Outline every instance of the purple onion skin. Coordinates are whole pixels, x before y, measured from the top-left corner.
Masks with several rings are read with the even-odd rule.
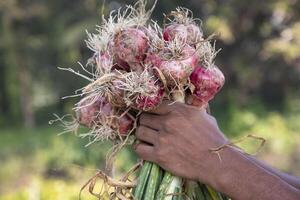
[[[128,72],[130,71],[130,65],[126,62],[125,61],[120,59],[121,58],[115,57],[115,61],[112,69],[115,70],[120,70]]]
[[[80,101],[78,105],[79,107],[79,108],[76,114],[77,114],[77,119],[81,125],[83,125],[89,128],[90,128],[94,127],[97,123],[98,114],[103,103],[104,102],[100,99],[94,102],[93,102],[90,100],[88,100]]]
[[[187,41],[188,34],[186,25],[181,24],[171,24],[164,29],[163,33],[163,37],[165,41],[170,41],[175,39],[176,37],[184,41]]]
[[[159,56],[159,55],[153,53],[149,53],[149,55],[148,53],[144,61],[145,66],[150,66],[151,68],[155,67],[159,68],[163,61],[162,60]]]
[[[120,118],[114,118],[116,114],[114,109],[112,105],[108,102],[103,99],[104,98],[99,98],[99,99],[93,102],[92,102],[88,100],[79,103],[80,108],[77,112],[77,118],[80,124],[85,126],[89,128],[92,128],[98,125],[104,124],[108,125],[113,129],[117,131],[121,135],[126,135],[129,133],[133,126],[133,120],[127,115],[125,115]]]
[[[203,34],[200,28],[200,27],[195,24],[191,23],[191,24],[184,25],[186,24],[172,24],[166,27],[163,32],[163,37],[165,41],[171,41],[175,39],[176,37],[183,41],[192,46],[196,44],[198,42],[202,40]]]
[[[136,101],[133,106],[136,109],[146,111],[152,110],[159,106],[163,99],[164,95],[164,90],[162,86],[159,85],[161,84],[157,84],[157,89],[151,94],[147,96],[139,95],[136,100]]]
[[[114,51],[120,60],[121,60],[127,63],[140,63],[145,59],[147,50],[149,49],[148,39],[145,33],[141,30],[137,28],[127,28],[118,33],[115,37],[114,42]]]
[[[173,87],[177,85],[185,85],[189,77],[193,71],[196,67],[198,62],[198,59],[195,53],[195,49],[193,47],[189,46],[185,46],[183,50],[183,52],[182,59],[178,59],[166,60],[162,61],[159,67],[158,67],[166,78],[168,86]]]
[[[198,66],[193,72],[190,77],[190,82],[194,85],[195,89],[193,93],[193,98],[192,105],[199,106],[201,106],[206,104],[211,100],[213,99],[216,94],[220,91],[223,86],[225,82],[225,78],[223,74],[219,69],[218,67],[214,66],[207,68],[207,69],[201,66]]]

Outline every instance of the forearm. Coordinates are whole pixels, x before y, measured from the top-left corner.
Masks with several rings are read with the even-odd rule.
[[[282,197],[287,200],[300,199],[300,191],[283,181],[278,177],[267,171],[250,160],[244,155],[240,152],[229,147],[222,150],[220,154],[222,161],[218,160],[218,156],[215,155],[217,160],[215,162],[211,170],[213,171],[208,174],[214,174],[215,176],[208,179],[208,183],[218,190],[226,194],[234,199],[252,200],[251,199],[271,200],[282,199]]]
[[[279,177],[286,182],[294,187],[298,189],[300,189],[300,178],[295,177],[290,175],[286,173],[284,173],[267,165],[261,161],[258,160],[252,156],[247,156],[248,159],[255,163],[259,166],[272,173]]]

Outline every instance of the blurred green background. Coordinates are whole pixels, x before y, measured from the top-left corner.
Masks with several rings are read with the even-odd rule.
[[[57,136],[62,128],[48,125],[48,121],[53,119],[52,112],[62,115],[70,112],[72,106],[78,99],[61,100],[60,98],[71,94],[87,82],[71,74],[60,71],[56,67],[73,67],[78,70],[77,60],[83,63],[92,55],[84,43],[86,37],[85,30],[94,31],[95,25],[101,23],[100,19],[103,1],[90,0],[0,0],[0,200],[7,200],[54,200],[77,199],[80,188],[95,172],[97,168],[103,169],[106,152],[109,148],[109,144],[98,144],[85,148],[86,141],[69,134]],[[185,6],[193,10],[195,16],[202,19],[206,35],[216,32],[221,34],[216,46],[223,49],[217,58],[216,63],[224,72],[227,79],[225,87],[211,104],[212,111],[218,120],[222,129],[227,136],[233,139],[249,134],[253,134],[267,138],[267,143],[258,155],[259,158],[280,169],[300,177],[300,28],[300,0],[254,0],[250,1],[230,0],[160,0],[153,16],[161,22],[164,13],[168,13],[177,6]],[[125,149],[119,156],[116,163],[119,174],[128,169],[137,159],[130,149]],[[113,1],[107,0],[103,10],[105,14],[131,1]],[[255,152],[259,142],[246,140],[241,146],[250,152]],[[84,198],[93,199],[85,192]]]

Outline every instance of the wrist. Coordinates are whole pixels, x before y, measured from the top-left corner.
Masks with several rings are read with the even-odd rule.
[[[217,190],[225,194],[234,199],[280,199],[283,193],[288,197],[285,199],[295,199],[294,197],[298,195],[296,190],[284,182],[276,176],[266,171],[252,162],[241,152],[235,148],[231,147],[226,147],[220,151],[221,162],[218,158],[218,163],[215,163],[211,169],[210,173],[206,173],[210,175],[207,180],[207,184],[208,184]],[[214,156],[218,157],[217,155]]]
[[[228,146],[219,151],[219,154],[215,153],[211,153],[211,156],[209,166],[212,166],[209,168],[210,172],[205,174],[208,176],[205,183],[211,186],[215,189],[233,198],[238,198],[242,197],[245,199],[251,199],[253,194],[251,192],[252,188],[256,192],[260,192],[256,189],[256,186],[252,187],[249,183],[256,185],[255,177],[260,175],[255,167],[249,167],[249,163],[250,163],[240,151],[233,147]],[[248,183],[248,186],[243,185],[246,179]],[[259,178],[256,179],[259,180]]]
[[[216,153],[211,152],[211,156],[213,156],[212,160],[213,163],[210,164],[210,169],[209,169],[211,173],[207,173],[212,176],[207,177],[207,184],[211,185],[211,186],[219,191],[223,192],[226,191],[228,186],[232,185],[233,180],[235,180],[238,176],[238,171],[240,170],[238,162],[241,156],[240,152],[239,152],[235,149],[229,146],[228,146]]]

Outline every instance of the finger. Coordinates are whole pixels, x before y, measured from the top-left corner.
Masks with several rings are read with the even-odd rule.
[[[211,110],[209,104],[207,104],[206,107],[206,112],[209,114],[211,114]]]
[[[153,145],[157,142],[158,134],[158,132],[150,128],[144,126],[140,126],[137,128],[136,135],[137,139],[142,140],[140,141],[146,142]]]
[[[154,152],[154,147],[150,145],[144,143],[140,143],[136,145],[135,146],[135,151],[141,159],[146,160],[152,162],[156,161],[155,160],[154,157],[155,159]]]
[[[175,103],[171,101],[166,100],[164,101],[156,108],[150,111],[147,112],[149,113],[159,115],[164,115],[170,113],[172,110],[173,106]]]
[[[160,130],[161,126],[162,126],[161,123],[162,121],[161,116],[151,114],[147,113],[142,113],[139,119],[139,124],[155,130]]]

